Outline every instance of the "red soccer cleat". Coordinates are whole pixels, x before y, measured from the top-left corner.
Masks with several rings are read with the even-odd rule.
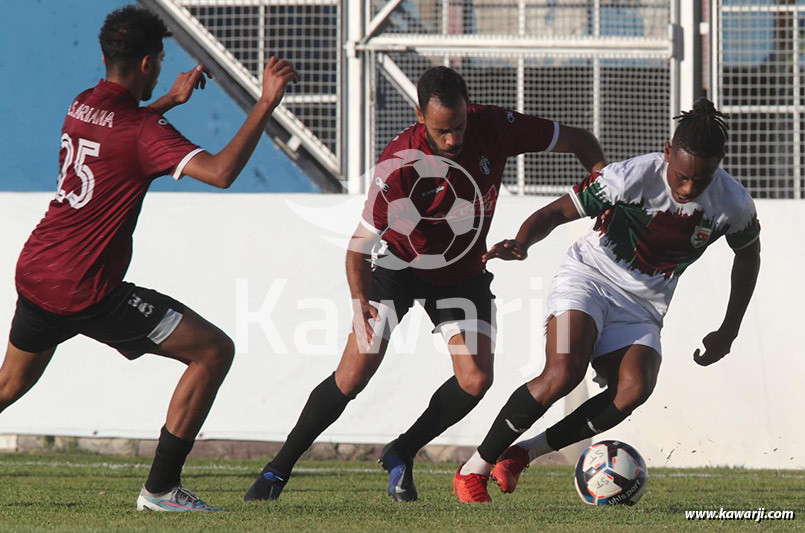
[[[489,477],[484,475],[476,474],[460,475],[461,467],[459,467],[453,479],[453,492],[458,498],[461,503],[491,503],[491,498],[488,493],[487,489],[487,485]]]
[[[530,463],[528,451],[514,444],[506,450],[501,457],[492,470],[491,477],[499,486],[502,492],[507,493],[512,493],[515,489],[522,471],[528,467]]]

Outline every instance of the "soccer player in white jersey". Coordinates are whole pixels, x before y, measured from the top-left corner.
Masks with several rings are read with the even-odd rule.
[[[694,360],[703,367],[716,362],[730,352],[753,292],[760,267],[760,228],[752,199],[744,187],[719,166],[727,136],[722,114],[704,97],[682,116],[671,143],[665,143],[664,153],[654,153],[611,164],[574,186],[571,192],[532,214],[522,225],[515,239],[502,241],[491,248],[484,259],[525,260],[529,247],[547,236],[558,225],[584,217],[596,217],[594,228],[571,247],[553,282],[548,299],[546,364],[540,375],[514,391],[473,456],[457,470],[453,483],[454,491],[463,503],[491,502],[486,486],[490,475],[505,493],[514,491],[521,472],[536,458],[615,427],[649,398],[655,386],[661,360],[660,329],[680,275],[722,234],[735,252],[727,310],[721,325],[703,339],[705,353],[694,352]],[[558,400],[572,391],[582,380],[590,361],[604,390],[540,435],[508,447]]]

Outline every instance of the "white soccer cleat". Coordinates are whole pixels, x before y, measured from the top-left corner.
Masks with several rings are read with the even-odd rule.
[[[160,494],[152,494],[143,486],[137,499],[137,509],[141,511],[145,510],[150,511],[173,512],[221,512],[223,509],[211,507],[198,497],[196,493],[179,485],[168,492]]]

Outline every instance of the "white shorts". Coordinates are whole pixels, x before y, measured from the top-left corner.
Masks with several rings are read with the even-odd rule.
[[[661,356],[662,356],[660,334],[662,324],[657,322],[647,309],[604,281],[574,271],[560,270],[553,280],[548,298],[548,318],[573,310],[581,311],[592,317],[597,329],[597,337],[593,353],[593,359],[625,347],[637,344],[653,348]]]

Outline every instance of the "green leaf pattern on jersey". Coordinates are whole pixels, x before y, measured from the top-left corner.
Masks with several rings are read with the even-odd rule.
[[[594,174],[580,184],[581,190],[576,193],[577,198],[585,212],[589,216],[596,216],[613,206],[607,196],[604,183],[600,180],[596,179],[598,175]]]
[[[610,250],[618,261],[622,261],[631,266],[635,259],[637,247],[641,239],[646,235],[652,216],[645,211],[641,202],[636,203],[620,204],[603,212],[596,221],[594,228],[603,234],[603,245]]]

